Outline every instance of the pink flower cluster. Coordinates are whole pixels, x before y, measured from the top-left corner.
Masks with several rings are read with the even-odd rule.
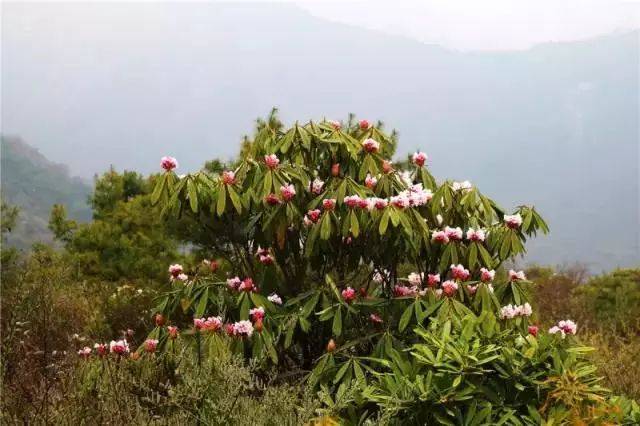
[[[420,167],[424,166],[424,165],[428,159],[428,157],[425,153],[418,151],[412,155],[412,162],[416,165]]]
[[[274,259],[272,255],[270,253],[268,249],[258,248],[257,252],[256,250],[256,255],[261,263],[265,265],[271,265],[274,263]]]
[[[116,341],[112,340],[109,345],[109,352],[118,355],[123,355],[128,354],[130,350],[129,347],[128,342],[124,339],[123,339]]]
[[[428,274],[427,279],[427,283],[429,287],[433,288],[437,286],[441,281],[441,279],[440,274]]]
[[[78,351],[78,355],[84,358],[88,358],[91,354],[92,353],[92,349],[90,347],[86,346],[79,350]]]
[[[443,244],[447,244],[449,242],[449,238],[446,232],[444,231],[434,231],[432,234],[432,242]]]
[[[368,130],[371,126],[370,122],[368,120],[364,119],[359,121],[359,126],[360,130]]]
[[[250,321],[246,320],[242,320],[231,324],[227,324],[225,328],[229,336],[240,337],[251,337],[253,333],[254,329],[253,325]]]
[[[460,264],[456,265],[451,264],[450,269],[451,275],[454,280],[456,280],[465,281],[469,279],[470,275],[470,273],[468,269],[464,268],[464,266]]]
[[[488,269],[484,267],[480,269],[481,276],[480,274],[480,280],[485,283],[487,283],[493,281],[495,277],[495,270],[488,270]]]
[[[509,270],[508,274],[509,280],[513,282],[514,281],[526,280],[526,277],[524,272],[523,271],[519,271]]]
[[[296,194],[296,190],[292,184],[288,184],[286,185],[282,185],[280,188],[280,192],[282,199],[286,202],[291,201]]]
[[[379,142],[378,142],[371,138],[368,138],[362,142],[363,149],[367,152],[370,153],[375,153],[379,151],[380,146]]]
[[[407,278],[410,284],[414,286],[421,286],[424,280],[424,273],[419,274],[415,272],[413,272],[409,274]]]
[[[203,331],[210,331],[215,332],[221,329],[223,324],[222,318],[218,316],[214,317],[205,318],[194,318],[193,323],[196,330]]]
[[[458,289],[459,288],[457,282],[450,280],[446,280],[448,281],[443,282],[441,287],[443,292],[446,296],[450,297],[454,296]]]
[[[376,177],[374,177],[369,174],[367,174],[367,175],[364,182],[366,187],[370,189],[372,189],[376,186],[377,182],[378,181]]]
[[[161,158],[161,162],[160,164],[163,169],[168,172],[173,170],[177,168],[178,166],[178,161],[173,157],[169,156],[165,156]]]
[[[335,199],[324,199],[322,202],[323,209],[327,211],[330,211],[335,209],[336,201]]]
[[[229,289],[237,291],[254,292],[258,292],[258,288],[254,284],[252,279],[248,277],[243,280],[236,276],[232,278],[227,279],[227,285]]]
[[[431,191],[422,187],[422,184],[416,184],[410,186],[407,190],[401,191],[398,195],[390,197],[389,202],[396,207],[403,209],[409,207],[418,207],[424,205],[432,199],[433,195]]]
[[[561,320],[556,325],[549,329],[549,333],[552,334],[560,333],[563,339],[567,334],[574,335],[577,333],[577,324],[571,320]]]
[[[280,162],[279,158],[275,154],[271,154],[269,155],[265,155],[264,157],[264,161],[266,165],[269,169],[273,170],[277,168]]]
[[[463,232],[461,228],[459,227],[454,228],[446,226],[444,231],[449,241],[461,241],[463,237]]]
[[[183,269],[182,265],[178,264],[173,264],[171,265],[170,265],[168,270],[170,274],[170,277],[171,281],[177,280],[185,282],[189,279],[187,275],[183,273]]]
[[[317,223],[320,217],[321,213],[322,212],[318,209],[313,209],[315,210],[309,210],[303,219],[303,222],[305,226],[310,226],[313,224]]]
[[[357,195],[352,195],[350,196],[346,196],[343,201],[347,207],[352,208],[358,207],[364,209],[368,208],[368,200],[364,199]]]
[[[514,215],[505,215],[504,217],[504,221],[507,226],[508,227],[512,229],[516,229],[520,227],[521,226],[523,221],[521,216],[520,214],[516,214]]]
[[[339,130],[342,128],[342,124],[338,121],[334,120],[330,120],[326,121],[335,129],[333,130]]]
[[[153,353],[156,352],[157,346],[159,342],[157,339],[146,339],[144,343],[144,350],[149,353]]]
[[[275,293],[272,294],[267,297],[267,298],[269,301],[277,305],[282,305],[283,302],[279,295],[278,295]]]
[[[485,241],[485,232],[484,230],[480,228],[476,230],[473,228],[469,228],[467,231],[466,236],[467,240],[472,241],[478,242],[482,242]]]
[[[465,181],[461,182],[453,182],[451,186],[453,191],[460,191],[464,192],[468,191],[472,189],[472,184],[468,181]]]
[[[261,307],[254,308],[249,310],[249,314],[251,318],[254,322],[263,320],[265,315],[265,311],[263,307],[259,306]]]
[[[236,183],[235,171],[223,171],[222,174],[222,182],[226,185],[231,185]]]
[[[319,179],[320,178],[316,178],[312,181],[311,186],[311,192],[314,194],[318,195],[322,193],[324,186],[325,182]]]
[[[356,297],[356,292],[353,288],[349,287],[345,288],[347,289],[342,290],[341,294],[346,303],[350,303],[354,301]]]
[[[510,304],[502,307],[499,314],[501,319],[510,319],[514,318],[518,316],[524,316],[529,317],[532,313],[532,309],[529,303],[525,303],[524,305],[514,305]]]
[[[395,285],[393,291],[395,297],[412,297],[417,295],[419,291],[417,287],[415,286],[411,286],[411,287],[403,285]]]

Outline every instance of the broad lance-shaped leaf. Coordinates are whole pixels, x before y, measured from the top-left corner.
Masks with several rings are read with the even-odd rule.
[[[218,216],[220,216],[224,213],[226,205],[226,186],[224,185],[220,185],[218,193],[217,203],[216,212]]]

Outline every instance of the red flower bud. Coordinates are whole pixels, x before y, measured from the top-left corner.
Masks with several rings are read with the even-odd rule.
[[[336,344],[334,340],[332,339],[331,338],[329,342],[328,342],[326,350],[330,353],[334,352],[336,348]]]
[[[155,322],[156,326],[161,327],[165,324],[165,319],[163,315],[159,313],[158,312],[155,316]]]
[[[332,165],[331,169],[331,173],[333,177],[335,177],[339,176],[340,172],[340,164],[338,163],[336,163]]]

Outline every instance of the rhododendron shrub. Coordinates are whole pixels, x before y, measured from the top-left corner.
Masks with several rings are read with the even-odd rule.
[[[523,254],[527,238],[549,230],[535,208],[523,205],[507,212],[468,181],[436,180],[429,171],[428,164],[437,160],[420,151],[410,154],[404,168],[394,166],[391,158],[396,146],[395,134],[385,133],[380,125],[367,121],[314,121],[285,128],[275,119],[260,122],[256,134],[243,145],[242,158],[218,176],[204,171],[178,177],[175,168],[166,167],[154,190],[153,201],[161,205],[167,221],[186,216],[215,237],[216,245],[202,247],[220,266],[213,270],[204,264],[179,269],[173,264],[167,276],[171,288],[157,308],[169,321],[180,313],[199,318],[218,315],[224,325],[213,333],[226,333],[235,339],[238,352],[278,366],[283,370],[311,370],[312,383],[341,383],[357,378],[365,383],[378,365],[368,358],[384,358],[392,350],[405,350],[415,342],[414,328],[449,319],[456,326],[464,316],[480,316],[499,329],[515,329],[526,337],[532,324],[528,290],[531,285],[522,272],[510,271],[507,277],[496,273],[504,262]],[[150,338],[158,338],[160,348],[167,340],[167,329],[159,326]],[[333,351],[326,350],[331,340]]]

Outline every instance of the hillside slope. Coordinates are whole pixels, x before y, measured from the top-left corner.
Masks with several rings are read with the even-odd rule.
[[[50,162],[40,152],[18,138],[2,137],[1,142],[1,168],[2,198],[10,204],[20,208],[17,225],[8,236],[7,241],[9,245],[24,248],[37,241],[51,241],[51,233],[46,229],[51,208],[56,203],[65,205],[70,217],[82,221],[91,220],[91,211],[86,201],[92,188],[79,178],[70,177],[67,166]]]

